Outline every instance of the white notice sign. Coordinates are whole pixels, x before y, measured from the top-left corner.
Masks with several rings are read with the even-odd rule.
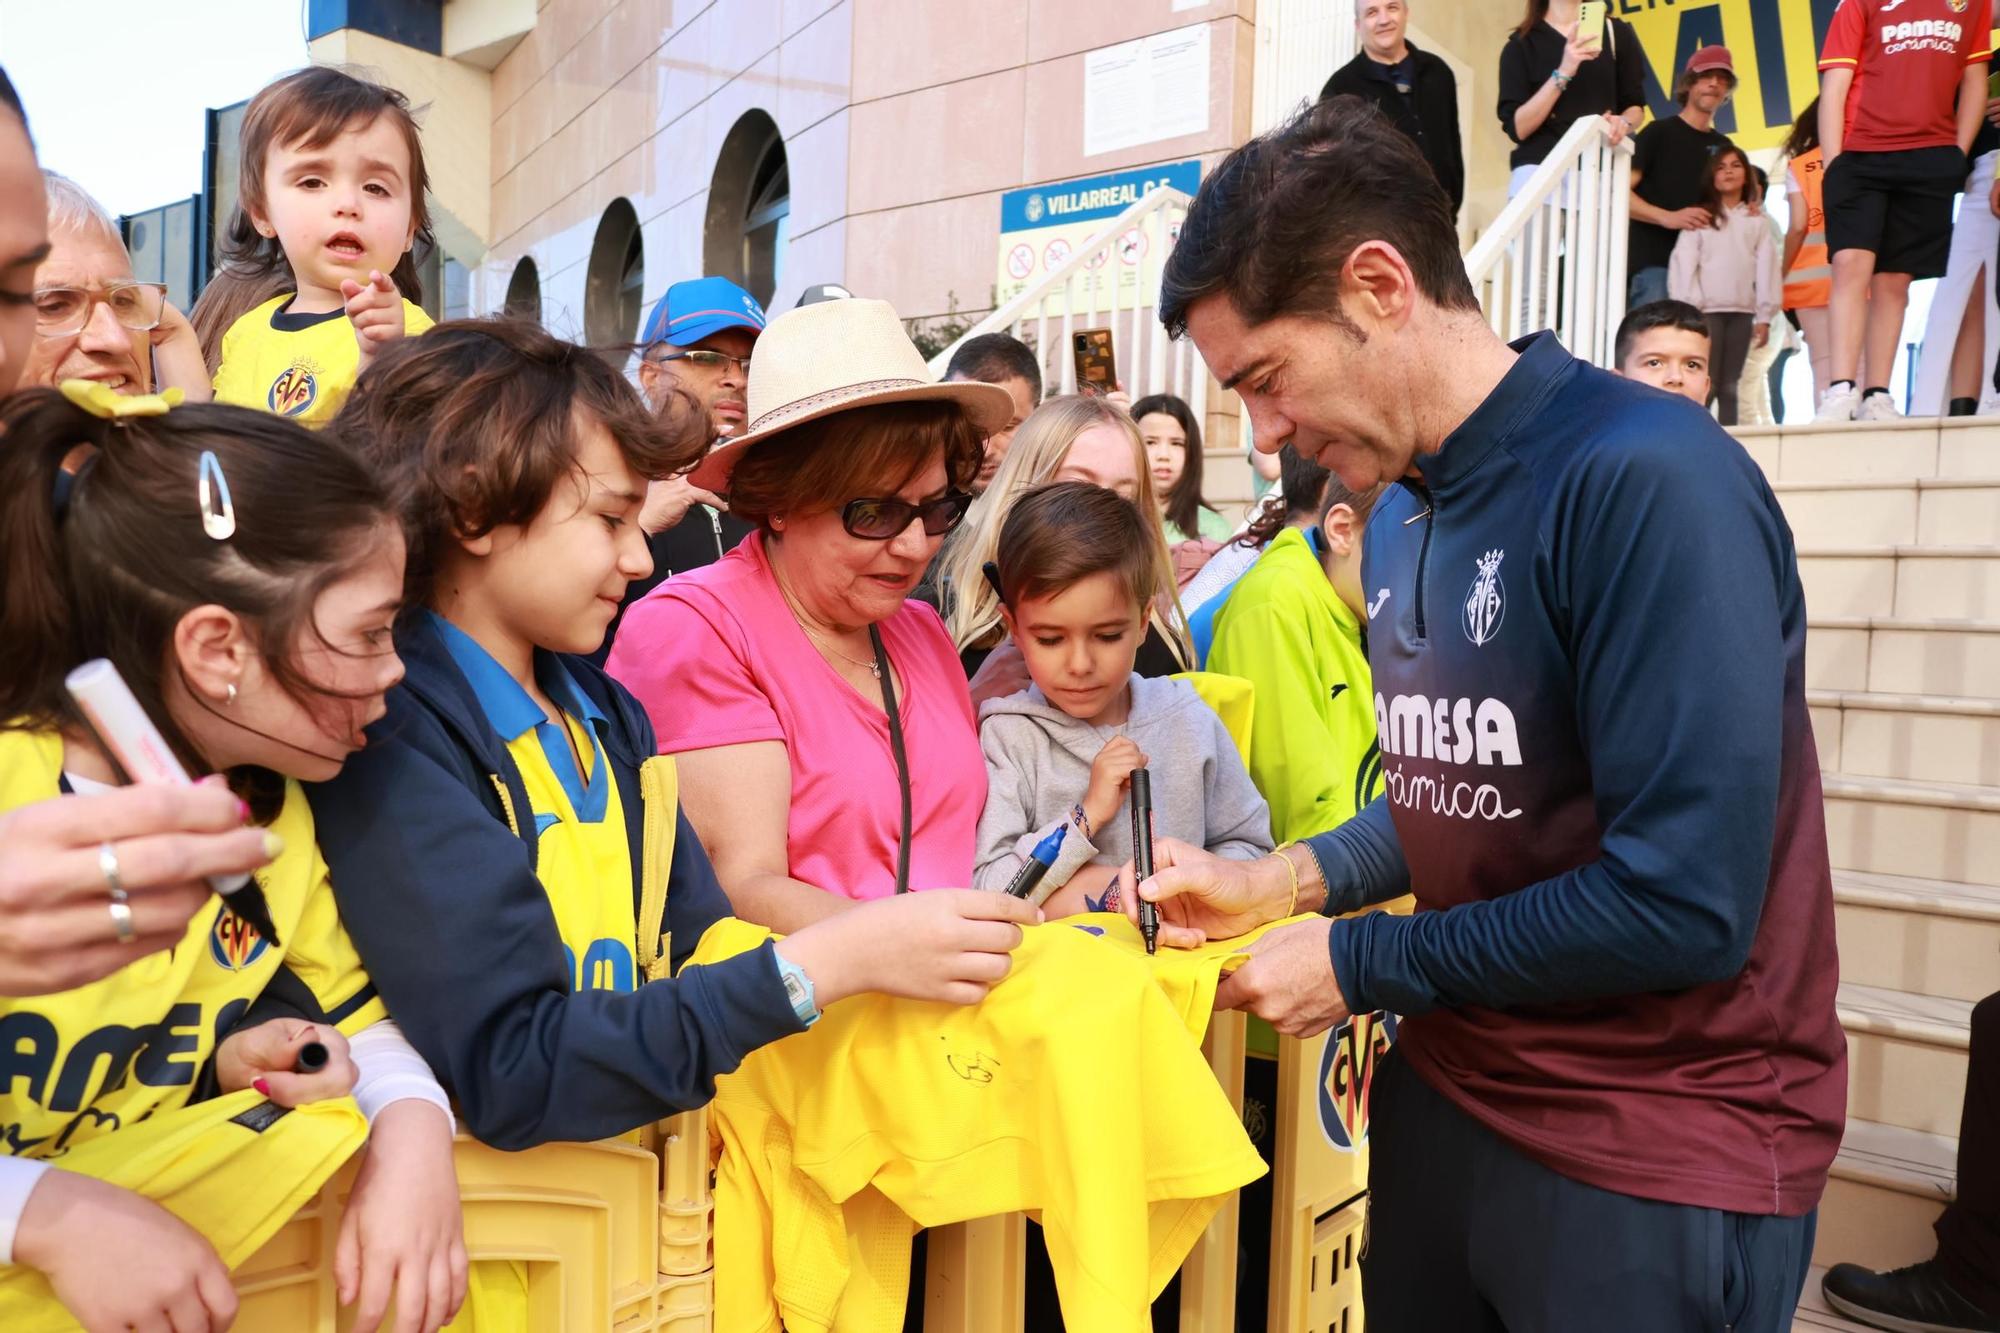
[[[1206,132],[1209,126],[1210,33],[1207,25],[1199,24],[1088,52],[1084,56],[1084,155],[1093,156],[1144,144]]]

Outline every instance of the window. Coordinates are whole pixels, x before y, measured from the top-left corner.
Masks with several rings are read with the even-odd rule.
[[[783,268],[789,232],[790,194],[787,156],[776,125],[765,112],[754,110],[745,114],[726,136],[714,173],[705,225],[704,254],[706,271],[732,278],[763,302],[768,303],[784,280]]]
[[[628,200],[619,197],[606,209],[594,237],[586,273],[585,310],[585,333],[587,341],[600,346],[634,342],[638,336],[644,284],[643,246],[636,212]]]
[[[541,304],[541,291],[538,269],[532,257],[524,255],[516,264],[509,280],[503,310],[509,316],[540,322],[542,313]]]

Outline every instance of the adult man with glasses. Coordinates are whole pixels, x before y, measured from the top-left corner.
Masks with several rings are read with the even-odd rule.
[[[673,284],[650,314],[640,343],[639,386],[655,412],[664,418],[694,415],[714,443],[744,431],[749,358],[767,319],[759,301],[729,279],[711,276]],[[713,564],[752,530],[728,514],[725,500],[681,476],[652,482],[639,518],[653,557],[653,574],[631,585],[595,659],[601,664],[610,651],[625,610],[673,574]]]
[[[130,257],[115,222],[77,183],[53,171],[45,171],[50,249],[34,274],[35,337],[29,348],[23,373],[24,385],[53,385],[67,379],[99,380],[124,395],[178,386],[192,402],[209,400],[210,382],[195,335],[186,317],[166,300],[165,284],[135,281]]]

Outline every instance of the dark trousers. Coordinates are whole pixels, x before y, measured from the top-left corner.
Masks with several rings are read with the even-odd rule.
[[[1370,1333],[1575,1333],[1579,1330],[1616,1330],[1620,1333],[1681,1333],[1694,1329],[1787,1333],[1809,1266],[1816,1217],[1756,1216],[1634,1198],[1573,1181],[1527,1159],[1425,1084],[1393,1050],[1378,1069],[1371,1100],[1370,1213],[1361,1258],[1364,1302]]]
[[[1755,316],[1745,312],[1704,312],[1711,342],[1710,363],[1712,399],[1716,402],[1718,422],[1726,427],[1738,424],[1739,385],[1750,348]]]
[[[1939,1267],[1949,1283],[1965,1297],[1988,1311],[2000,1310],[2000,992],[1985,998],[1973,1009],[1967,1089],[1961,1119],[1957,1174],[1957,1197],[1936,1222]]]

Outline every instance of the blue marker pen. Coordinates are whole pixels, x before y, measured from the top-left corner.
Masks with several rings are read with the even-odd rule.
[[[1029,858],[1005,891],[1009,894],[1022,899],[1029,899],[1056,859],[1068,825],[1061,825],[1039,842],[1032,851]]]

